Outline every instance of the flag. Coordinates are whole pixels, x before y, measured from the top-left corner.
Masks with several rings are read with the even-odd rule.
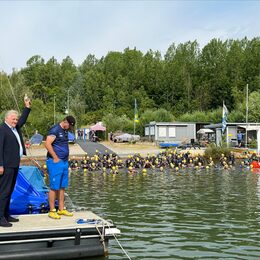
[[[226,129],[227,124],[227,120],[228,110],[223,101],[223,105],[222,120],[222,133],[223,135]]]
[[[137,103],[135,98],[135,103],[134,116],[134,121],[135,123],[139,123],[139,117],[138,116]]]

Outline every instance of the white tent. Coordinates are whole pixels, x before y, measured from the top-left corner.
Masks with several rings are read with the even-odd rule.
[[[213,133],[214,131],[210,129],[205,128],[204,130],[203,128],[199,130],[198,129],[197,134],[204,134]]]

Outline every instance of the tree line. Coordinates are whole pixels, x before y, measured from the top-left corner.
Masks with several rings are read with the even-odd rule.
[[[223,100],[229,109],[228,122],[245,122],[246,100],[246,85],[249,85],[249,122],[260,122],[260,38],[256,37],[250,40],[246,38],[239,40],[230,39],[225,41],[218,39],[213,39],[201,49],[196,40],[178,44],[171,44],[164,55],[157,51],[150,50],[144,53],[136,49],[127,48],[122,52],[111,51],[105,56],[99,59],[90,53],[80,65],[75,65],[72,59],[68,56],[59,63],[54,56],[46,62],[41,56],[36,55],[27,60],[26,67],[19,70],[15,70],[9,75],[1,71],[1,85],[0,108],[3,114],[6,109],[15,108],[15,99],[21,109],[22,104],[22,96],[26,93],[33,98],[32,112],[29,121],[29,135],[37,130],[41,133],[46,134],[49,127],[64,117],[67,111],[77,118],[77,127],[85,126],[100,121],[105,123],[109,132],[118,130],[133,133],[134,107],[134,100],[137,99],[139,117],[136,132],[142,135],[144,134],[144,125],[152,121],[180,121],[217,123],[221,122]]]

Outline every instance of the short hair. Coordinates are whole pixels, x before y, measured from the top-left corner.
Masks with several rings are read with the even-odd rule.
[[[5,115],[5,119],[11,115],[14,114],[18,116],[19,116],[19,115],[18,111],[14,110],[10,110],[8,111],[7,111]]]

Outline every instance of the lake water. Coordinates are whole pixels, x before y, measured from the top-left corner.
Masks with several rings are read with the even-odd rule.
[[[149,172],[145,174],[139,173],[135,174],[121,173],[116,175],[97,173],[89,173],[85,174],[74,172],[70,174],[70,187],[68,191],[71,198],[77,205],[91,208],[93,212],[107,219],[112,219],[122,233],[118,240],[132,259],[260,259],[260,174],[238,169],[236,170],[201,170],[197,171],[187,170],[178,173],[174,172]],[[109,247],[109,259],[128,259],[113,238]],[[107,258],[101,257],[95,259],[102,260]]]

